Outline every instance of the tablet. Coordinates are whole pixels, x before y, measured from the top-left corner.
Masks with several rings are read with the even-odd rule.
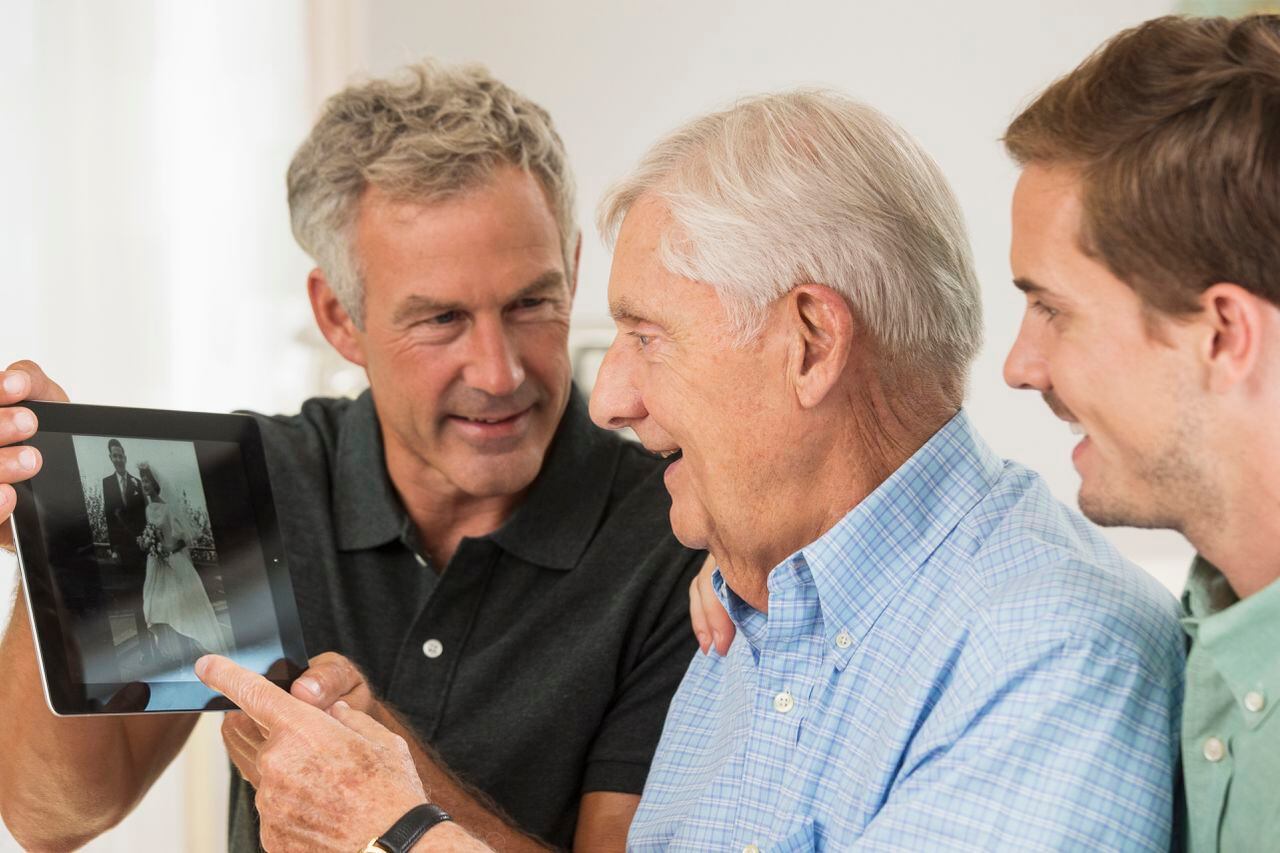
[[[38,433],[25,443],[41,450],[44,466],[34,478],[15,485],[19,499],[14,515],[14,535],[47,701],[57,715],[227,710],[235,705],[200,682],[194,674],[194,661],[207,652],[223,654],[286,689],[308,663],[257,423],[252,417],[57,403],[23,402],[39,419]]]

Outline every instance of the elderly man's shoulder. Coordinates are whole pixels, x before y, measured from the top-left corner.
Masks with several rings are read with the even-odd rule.
[[[983,630],[1013,654],[1069,645],[1140,661],[1154,672],[1173,679],[1181,669],[1183,642],[1176,599],[1148,573],[1124,558],[1099,530],[1075,509],[1054,498],[1040,475],[1010,461],[991,490],[965,518],[951,539],[952,547],[968,550],[962,587]]]

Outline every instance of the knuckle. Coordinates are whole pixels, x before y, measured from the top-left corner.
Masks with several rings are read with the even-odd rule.
[[[279,750],[269,747],[260,750],[257,759],[257,766],[260,777],[264,780],[273,780],[283,772],[285,762]]]

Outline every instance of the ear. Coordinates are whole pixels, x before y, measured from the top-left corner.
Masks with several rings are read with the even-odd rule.
[[[569,283],[571,300],[576,296],[576,290],[579,274],[583,241],[582,234],[580,230],[573,256],[573,265]]]
[[[801,406],[811,409],[821,403],[838,383],[846,368],[853,342],[854,326],[852,312],[846,300],[833,289],[825,285],[805,284],[793,288],[785,298],[784,308],[788,324],[787,331],[791,353],[789,378]]]
[[[1260,356],[1264,306],[1262,299],[1236,284],[1220,283],[1207,288],[1200,296],[1204,333],[1199,354],[1205,367],[1210,391],[1220,393],[1227,391],[1248,379],[1255,368]]]
[[[327,281],[322,270],[316,267],[309,275],[307,282],[308,295],[318,327],[325,338],[345,359],[361,367],[367,366],[363,350],[363,336]]]

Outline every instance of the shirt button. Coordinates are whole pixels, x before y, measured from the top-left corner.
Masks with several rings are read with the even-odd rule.
[[[775,710],[784,714],[790,712],[794,706],[794,700],[790,692],[785,690],[775,695],[773,702]]]
[[[1206,760],[1216,763],[1224,757],[1226,752],[1224,743],[1218,737],[1210,737],[1204,742],[1203,749],[1203,754]]]
[[[747,844],[743,849],[743,853],[760,853],[760,848],[755,844]]]
[[[1265,706],[1265,697],[1260,691],[1249,691],[1244,697],[1243,703],[1246,709],[1253,713],[1261,712]]]
[[[438,658],[443,652],[443,645],[438,639],[430,639],[423,643],[422,649],[425,656],[430,659]]]
[[[843,649],[849,648],[852,644],[852,637],[846,630],[842,630],[835,636],[835,643],[838,648]]]

